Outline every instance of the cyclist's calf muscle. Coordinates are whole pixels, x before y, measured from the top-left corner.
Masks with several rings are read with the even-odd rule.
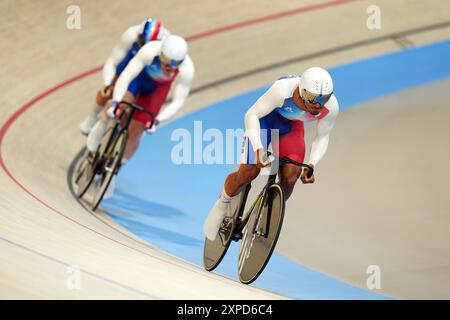
[[[254,166],[249,165],[245,164],[241,164],[237,172],[231,173],[226,179],[224,188],[227,195],[231,197],[236,195],[239,189],[239,188],[255,179],[259,175],[260,169]]]
[[[302,168],[293,164],[286,164],[281,167],[279,172],[280,178],[280,184],[283,190],[285,197],[286,200],[290,197],[293,191],[295,185],[302,171]]]
[[[129,128],[129,132],[128,141],[125,149],[124,156],[125,159],[129,159],[132,156],[139,146],[140,143],[140,139],[145,130],[145,126],[144,124],[140,122],[132,119]]]
[[[240,188],[244,185],[251,182],[259,175],[260,171],[257,167],[245,164],[241,164],[237,172],[233,172],[226,178],[225,185],[225,191],[227,195],[231,197],[235,196]],[[302,171],[301,167],[291,164],[286,164],[280,168],[280,184],[285,194],[285,198],[288,199],[291,195],[298,179]]]

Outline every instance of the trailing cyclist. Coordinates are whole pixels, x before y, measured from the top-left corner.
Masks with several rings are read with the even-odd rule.
[[[83,134],[87,135],[95,124],[99,113],[103,108],[106,102],[111,99],[115,83],[118,77],[122,72],[130,61],[137,53],[140,48],[150,41],[161,40],[170,35],[170,33],[159,20],[151,18],[139,24],[129,27],[122,35],[119,42],[115,45],[110,55],[104,64],[102,72],[103,80],[103,87],[97,91],[96,103],[88,115],[80,125],[80,129]]]
[[[143,46],[129,63],[117,79],[112,99],[107,102],[98,120],[88,135],[86,146],[91,153],[95,153],[108,126],[108,119],[114,118],[114,111],[120,101],[126,101],[143,107],[145,111],[150,112],[155,116],[153,124],[149,129],[150,116],[142,112],[135,113],[129,127],[129,134],[122,163],[123,164],[130,158],[139,146],[140,139],[145,130],[154,131],[159,123],[167,121],[177,113],[184,104],[189,94],[191,85],[194,75],[194,64],[187,53],[188,47],[186,42],[182,37],[171,35],[160,41],[152,41]],[[165,101],[173,82],[174,84],[172,101],[160,112],[161,107]],[[111,195],[114,189],[114,177],[105,197],[106,198]]]

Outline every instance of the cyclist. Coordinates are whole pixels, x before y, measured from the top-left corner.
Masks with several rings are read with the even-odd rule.
[[[80,129],[83,134],[88,134],[97,120],[98,113],[102,110],[107,100],[111,98],[115,82],[126,66],[142,46],[151,41],[157,40],[161,40],[171,34],[158,19],[151,18],[139,24],[129,27],[122,35],[119,43],[117,43],[113,49],[111,54],[106,61],[103,67],[103,87],[97,93],[96,100],[96,104],[92,109],[89,115],[80,125]]]
[[[159,123],[166,121],[176,114],[186,101],[194,75],[194,65],[187,52],[188,47],[186,41],[180,36],[170,35],[161,41],[152,41],[144,45],[126,67],[117,79],[112,99],[107,102],[98,120],[88,135],[86,145],[91,154],[95,153],[108,126],[108,119],[114,118],[114,111],[121,100],[137,104],[155,116],[154,122],[151,128],[147,127],[151,118],[148,114],[141,112],[135,113],[129,127],[129,135],[122,161],[124,165],[138,147],[142,135],[145,130],[154,131]],[[175,81],[172,100],[159,114],[161,108],[174,81]],[[107,192],[106,198],[111,195],[114,189],[114,176]]]
[[[315,167],[327,150],[330,135],[339,111],[338,101],[333,93],[333,82],[329,73],[324,69],[317,67],[308,68],[301,76],[289,76],[278,79],[255,103],[248,111],[245,116],[246,135],[243,146],[240,165],[237,171],[230,174],[226,179],[219,198],[215,203],[204,223],[204,232],[207,239],[214,240],[225,216],[230,214],[231,202],[237,198],[238,190],[258,176],[262,167],[268,166],[269,162],[265,155],[270,142],[280,157],[286,157],[298,162],[303,162],[305,154],[304,123],[317,121],[316,133],[309,157],[309,164]],[[280,168],[280,182],[287,200],[290,196],[299,176],[304,184],[315,182],[314,174],[308,179],[309,168],[302,168],[292,164],[287,164]],[[278,130],[279,138],[271,141],[273,130]]]

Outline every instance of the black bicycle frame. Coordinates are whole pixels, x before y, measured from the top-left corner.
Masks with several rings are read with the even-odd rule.
[[[154,117],[153,113],[146,111],[142,107],[132,103],[126,101],[122,101],[118,103],[113,112],[116,117],[115,119],[116,121],[111,135],[108,141],[107,145],[105,149],[105,153],[108,153],[109,150],[114,148],[116,146],[111,145],[115,140],[115,136],[119,136],[123,131],[128,130],[130,124],[132,119],[135,112],[142,112],[147,114],[151,116],[151,120],[150,123],[149,128],[153,125],[154,121]],[[129,110],[122,111],[120,108],[120,104],[125,104]],[[127,115],[126,121],[122,127],[121,122],[122,118],[126,113]],[[120,128],[117,130],[118,126]],[[119,166],[120,168],[120,161]]]
[[[271,185],[275,184],[276,178],[279,172],[279,169],[276,173],[269,175],[266,183],[263,189],[258,196],[257,199],[262,196],[262,203],[261,207],[265,207],[264,206],[268,200],[268,192]],[[313,175],[314,167],[310,165],[303,163],[297,162],[286,157],[279,157],[279,166],[287,164],[293,164],[302,167],[307,167],[309,170],[307,177],[309,178]],[[267,230],[269,230],[271,218],[271,206],[268,210],[268,214],[266,222],[265,229],[262,234],[266,239],[268,236]],[[241,223],[238,227],[236,233],[241,234],[241,233],[249,218],[250,213]],[[272,154],[269,152],[267,152],[267,156],[270,156]],[[269,204],[272,205],[272,203]]]
[[[155,120],[155,117],[153,113],[147,111],[143,108],[142,107],[132,103],[126,101],[122,101],[117,104],[117,105],[114,110],[114,114],[118,116],[118,120],[120,120],[124,114],[124,113],[128,113],[128,117],[126,120],[126,122],[122,128],[128,128],[131,121],[135,112],[141,112],[150,115],[151,119],[150,123],[147,128],[151,128]],[[123,104],[127,105],[129,111],[121,112],[120,105]]]

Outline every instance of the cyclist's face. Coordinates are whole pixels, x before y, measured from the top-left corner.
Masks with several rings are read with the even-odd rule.
[[[166,74],[171,74],[178,68],[172,68],[170,65],[170,64],[161,63],[161,66],[163,70]]]
[[[181,63],[183,61],[175,62],[172,60],[165,57],[164,54],[161,53],[160,57],[161,65],[161,66],[163,70],[166,74],[172,74],[178,67]]]
[[[305,111],[307,111],[314,115],[317,115],[322,111],[323,107],[323,106],[318,103],[313,103],[309,101],[304,100],[304,104],[306,109],[308,109]]]
[[[314,115],[318,115],[322,110],[323,106],[318,103],[314,103],[304,99],[301,97],[299,89],[297,87],[295,95],[295,99],[298,101],[296,103],[299,108]]]

